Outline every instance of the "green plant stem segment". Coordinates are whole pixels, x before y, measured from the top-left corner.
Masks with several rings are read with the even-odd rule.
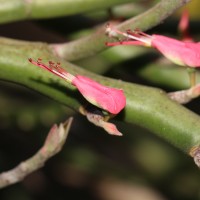
[[[55,0],[57,1],[51,0],[0,0],[0,23],[3,23],[15,21],[27,19],[35,19],[48,18],[78,14],[90,11],[93,11],[101,9],[105,9],[119,4],[123,4],[129,2],[133,2],[133,0],[78,0]]]
[[[37,91],[77,111],[82,104],[87,103],[77,91],[65,81],[60,79],[46,71],[38,68],[28,62],[28,58],[36,59],[39,57],[43,58],[43,62],[50,60],[61,62],[63,68],[75,75],[78,74],[84,75],[92,78],[105,85],[123,89],[127,99],[127,103],[126,107],[119,116],[122,121],[138,125],[149,130],[164,139],[168,141],[178,148],[185,152],[189,153],[191,148],[200,144],[200,136],[199,132],[200,128],[200,117],[184,107],[170,100],[164,91],[155,88],[142,86],[135,84],[125,82],[121,80],[115,80],[97,75],[62,60],[60,60],[52,54],[47,44],[39,43],[21,42],[16,40],[12,40],[4,38],[0,38],[0,79],[16,83]]]
[[[71,42],[63,44],[56,44],[51,46],[56,55],[69,61],[79,60],[80,59],[94,55],[99,52],[107,48],[105,44],[105,42],[109,40],[108,36],[105,35],[105,26],[96,32],[90,35]],[[143,31],[145,31],[159,24],[160,23],[170,15],[177,9],[190,1],[191,0],[161,0],[160,2],[155,5],[155,6],[143,13],[124,22],[115,27],[119,30],[125,31],[129,29],[134,29],[138,28]]]
[[[159,85],[175,88],[173,89],[181,89],[179,90],[185,89],[190,87],[190,82],[187,70],[185,67],[175,65],[172,63],[165,63],[165,58],[164,58],[157,62],[147,64],[149,65],[147,65],[140,68],[137,72],[139,75],[147,80]],[[199,83],[200,81],[200,74],[198,70],[197,69],[196,76],[196,82]],[[164,62],[161,61],[163,60]]]
[[[7,186],[18,182],[24,179],[26,176],[44,166],[45,162],[53,156],[59,152],[60,152],[65,142],[69,132],[73,118],[69,118],[65,123],[60,123],[58,127],[55,123],[55,125],[50,130],[42,148],[40,148],[38,152],[34,155],[28,159],[22,162],[14,168],[5,172],[1,173],[0,174],[0,188],[3,188]]]

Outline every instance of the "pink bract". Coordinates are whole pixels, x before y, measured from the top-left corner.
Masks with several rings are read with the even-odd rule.
[[[175,63],[179,65],[191,67],[200,67],[200,43],[189,42],[185,42],[181,41],[171,38],[165,36],[157,35],[153,35],[152,38],[151,42],[151,46],[157,49],[158,50],[169,59]]]
[[[73,79],[72,84],[75,85],[80,92],[88,101],[97,106],[103,109],[108,111],[113,114],[117,114],[124,108],[126,104],[126,100],[123,90],[114,88],[107,87],[100,84],[93,80],[83,76],[77,75],[75,79]]]

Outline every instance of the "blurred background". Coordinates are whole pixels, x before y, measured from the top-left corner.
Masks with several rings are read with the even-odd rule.
[[[190,157],[156,136],[140,127],[118,122],[116,117],[113,121],[125,136],[119,137],[111,136],[101,129],[91,124],[82,116],[52,100],[17,84],[0,81],[0,171],[2,172],[10,169],[31,156],[41,147],[50,128],[53,124],[63,122],[70,116],[75,116],[66,144],[61,152],[49,160],[43,168],[26,177],[24,181],[0,190],[0,200],[33,200],[52,199],[61,200],[68,199],[81,200],[85,199],[91,200],[200,200],[200,175],[199,170]],[[76,15],[51,19],[19,21],[0,25],[0,35],[10,38],[33,41],[41,41],[51,43],[60,43],[75,39],[91,32],[103,23],[111,19],[123,20],[143,12],[155,3],[155,1],[138,1],[138,3],[117,6],[109,10],[102,10],[80,15]],[[147,79],[139,73],[139,68],[145,66],[145,62],[156,58],[160,56],[153,51],[146,52],[147,60],[140,54],[130,57],[131,49],[120,48],[122,59],[114,58],[112,50],[107,50],[95,56],[75,62],[86,69],[111,77],[127,81],[161,88],[168,91],[174,91],[176,87]],[[149,33],[156,33],[178,37],[177,27],[181,12],[180,10],[160,25],[149,31]],[[190,14],[190,32],[196,41],[200,38],[200,15],[199,10],[200,4],[199,0],[194,0],[188,7]],[[200,115],[199,98],[186,106]]]

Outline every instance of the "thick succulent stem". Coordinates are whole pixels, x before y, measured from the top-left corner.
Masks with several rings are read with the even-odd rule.
[[[35,59],[41,57],[45,60],[51,60],[58,62],[72,74],[79,74],[91,77],[102,84],[123,89],[127,99],[127,105],[119,117],[122,121],[135,124],[147,129],[173,144],[175,146],[183,151],[188,153],[193,146],[198,146],[200,142],[200,137],[199,133],[200,127],[200,117],[194,113],[173,101],[169,99],[169,98],[165,92],[159,89],[137,85],[138,84],[129,83],[119,80],[115,80],[97,75],[82,69],[72,64],[59,59],[53,55],[49,49],[48,45],[41,43],[29,43],[1,38],[0,41],[0,79],[17,83],[39,92],[62,103],[67,106],[77,111],[79,110],[80,106],[84,104],[83,98],[76,92],[74,87],[71,86],[63,80],[59,79],[48,72],[38,68],[29,63],[28,58],[31,57]]]

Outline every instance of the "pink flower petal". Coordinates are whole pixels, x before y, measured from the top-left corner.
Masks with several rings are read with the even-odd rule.
[[[108,111],[113,114],[117,114],[118,113],[124,108],[126,104],[126,99],[122,89],[117,89],[104,86],[86,77],[78,75],[72,82],[73,85],[75,85],[82,95],[91,103],[103,109]]]
[[[152,47],[156,48],[158,50],[169,59],[175,63],[179,65],[191,67],[200,67],[200,43],[189,42],[185,42],[181,41],[171,38],[159,35],[153,35],[151,45],[152,43]]]

